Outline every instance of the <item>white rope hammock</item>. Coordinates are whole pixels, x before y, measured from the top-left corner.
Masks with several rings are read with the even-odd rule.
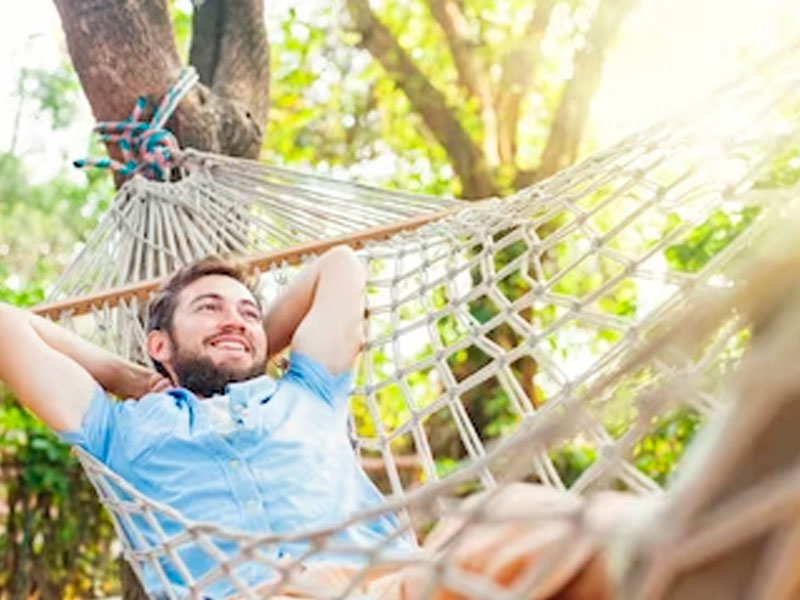
[[[167,597],[200,597],[213,584],[225,581],[246,598],[265,597],[294,586],[309,597],[344,598],[359,587],[358,575],[338,589],[313,587],[297,579],[297,566],[311,554],[336,550],[363,554],[368,564],[378,562],[381,548],[339,548],[333,534],[340,528],[387,511],[404,513],[406,529],[454,513],[451,499],[471,490],[496,489],[523,478],[578,493],[618,487],[642,494],[662,494],[662,477],[636,462],[651,431],[682,410],[704,417],[719,407],[732,370],[748,347],[742,332],[756,329],[799,280],[797,241],[788,239],[782,265],[734,268],[734,259],[750,252],[763,232],[784,220],[796,190],[767,188],[770,174],[797,152],[800,142],[800,49],[794,48],[760,66],[758,74],[725,88],[706,109],[656,125],[511,198],[469,203],[391,192],[192,151],[187,151],[182,181],[160,184],[137,177],[122,186],[102,223],[54,289],[53,302],[40,310],[83,335],[126,356],[146,362],[144,306],[157,280],[181,265],[212,253],[252,257],[267,292],[285,283],[297,262],[341,240],[356,243],[370,269],[368,338],[350,405],[356,450],[388,498],[387,505],[321,531],[295,533],[291,539],[307,541],[306,554],[279,562],[273,550],[286,536],[260,537],[188,521],[173,509],[146,498],[86,453],[77,453],[113,518],[127,558],[140,577],[145,569],[159,577]],[[514,590],[500,589],[457,568],[445,553],[408,559],[435,574],[431,582],[475,598],[527,598],[559,563],[557,551]],[[680,529],[678,516],[674,535],[649,556],[659,570],[655,580],[638,571],[623,581],[626,589],[662,590],[682,559],[675,549],[693,547],[692,564],[700,564],[720,548],[691,544],[691,528]],[[719,213],[742,225],[682,270],[670,258],[674,253],[698,249],[698,228]],[[182,564],[181,548],[199,546],[218,566],[199,577]],[[558,465],[558,454],[577,446],[588,450],[591,464],[571,478]],[[276,579],[255,591],[239,574],[250,564],[270,569]],[[780,395],[765,389],[759,397],[764,415],[780,409]],[[478,508],[466,514],[470,522],[510,519]],[[796,503],[797,491],[787,484],[768,498]],[[489,401],[503,418],[501,428],[486,428]],[[756,371],[745,369],[736,393],[751,384]],[[166,536],[164,523],[179,524],[180,535]],[[712,540],[725,539],[724,528],[708,534]],[[775,590],[785,580],[765,575]],[[226,542],[234,542],[237,553],[220,550]],[[566,510],[580,528],[579,510]],[[723,521],[730,528],[737,524],[730,512]]]

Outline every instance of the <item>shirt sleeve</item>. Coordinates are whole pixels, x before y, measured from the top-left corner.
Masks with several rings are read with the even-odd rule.
[[[352,388],[353,374],[351,370],[334,375],[320,363],[306,355],[291,351],[288,370],[283,379],[295,381],[315,394],[332,406],[337,407],[346,401]]]
[[[112,453],[120,450],[128,459],[132,459],[140,454],[153,448],[169,434],[177,422],[170,410],[177,402],[170,393],[159,393],[147,394],[138,400],[112,401],[103,389],[98,384],[89,407],[83,418],[80,429],[56,433],[65,442],[80,447],[101,461],[108,464]]]
[[[83,418],[81,428],[74,430],[57,432],[58,436],[65,442],[80,447],[102,461],[106,460],[109,452],[111,441],[115,432],[119,408],[117,404],[110,399],[102,388],[98,384],[96,388],[88,409]]]

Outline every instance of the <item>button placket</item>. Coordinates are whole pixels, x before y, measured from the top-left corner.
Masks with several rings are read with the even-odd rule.
[[[229,398],[229,403],[232,419],[239,427],[244,426],[247,418],[248,409],[247,402],[247,398],[241,389],[232,389]]]
[[[257,484],[252,475],[243,458],[239,458],[231,457],[227,463],[230,469],[234,496],[238,499],[245,519],[252,524],[260,522],[259,530],[269,530],[269,524],[264,513]]]

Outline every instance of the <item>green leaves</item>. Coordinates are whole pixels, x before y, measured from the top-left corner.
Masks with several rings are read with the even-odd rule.
[[[680,458],[702,423],[701,415],[691,408],[681,408],[661,418],[655,423],[651,433],[643,438],[634,449],[633,456],[636,467],[661,485],[665,485],[669,477],[675,469]]]
[[[453,160],[431,133],[418,110],[382,66],[362,48],[361,34],[353,30],[345,12],[321,6],[283,12],[270,31],[272,52],[271,114],[264,150],[269,159],[288,164],[313,165],[325,172],[338,167],[351,176],[390,187],[436,194],[462,194],[462,183],[453,176]],[[444,33],[424,1],[383,3],[378,16],[425,78],[444,96],[448,109],[478,147],[497,134],[488,124],[479,99],[467,90],[458,73]],[[532,67],[538,75],[535,88],[527,90],[517,123],[511,127],[519,147],[517,154],[492,167],[498,189],[505,193],[512,192],[520,169],[534,169],[549,134],[549,122],[561,98],[564,72],[569,72],[572,59],[572,40],[581,33],[578,13],[564,5],[556,11],[559,28],[553,32],[550,46],[569,45],[563,53],[544,52]],[[466,45],[482,68],[477,77],[501,94],[502,73],[508,56],[519,46],[534,45],[539,42],[524,39],[525,27],[534,13],[530,1],[487,3],[477,0],[462,4],[468,26]]]
[[[9,510],[0,522],[0,588],[11,591],[13,598],[31,594],[36,581],[43,581],[61,591],[64,598],[95,596],[94,589],[113,584],[116,565],[110,548],[114,530],[69,448],[16,402],[0,384],[0,494]],[[0,301],[27,307],[42,302],[48,289],[107,206],[111,195],[111,182],[106,174],[90,172],[85,176],[60,173],[48,181],[34,184],[34,174],[20,157],[8,152],[0,154]],[[78,83],[72,70],[65,66],[52,71],[26,68],[20,75],[18,95],[34,113],[50,121],[55,129],[68,126],[77,113]]]
[[[36,580],[44,579],[61,591],[64,598],[88,597],[95,588],[106,587],[106,594],[114,591],[113,583],[116,566],[110,547],[113,539],[113,528],[106,513],[101,510],[91,485],[82,474],[79,464],[66,445],[21,406],[0,386],[0,485],[8,511],[0,525],[0,553],[5,567],[0,569],[0,588],[27,596]]]
[[[12,154],[0,154],[0,300],[23,306],[35,304],[43,299],[46,286],[53,281],[67,263],[82,238],[89,234],[101,211],[105,209],[111,196],[111,183],[106,174],[90,173],[87,183],[77,183],[65,175],[60,175],[49,181],[39,184],[31,183],[29,172],[22,160]]]
[[[74,72],[70,66],[65,63],[55,70],[48,70],[40,68],[23,68],[18,79],[17,94],[22,101],[32,102],[36,111],[50,119],[53,128],[58,129],[68,127],[76,117],[78,113],[77,103],[80,87]]]
[[[666,249],[665,253],[669,266],[677,271],[697,272],[713,257],[721,251],[729,244],[745,229],[749,226],[761,210],[757,207],[746,207],[737,212],[729,213],[718,210],[700,225],[691,230],[681,243],[673,245]]]

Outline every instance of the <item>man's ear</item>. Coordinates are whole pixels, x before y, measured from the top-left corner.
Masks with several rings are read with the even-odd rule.
[[[164,364],[170,362],[172,355],[172,346],[170,338],[166,331],[158,330],[153,330],[148,333],[147,342],[147,351],[149,356],[154,360]]]

